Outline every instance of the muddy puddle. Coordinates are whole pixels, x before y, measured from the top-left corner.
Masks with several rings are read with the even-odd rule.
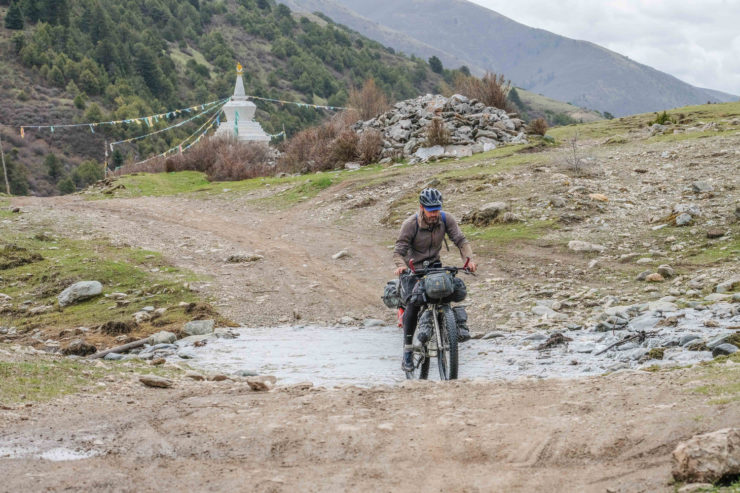
[[[733,306],[720,314],[707,310],[687,309],[672,313],[646,313],[635,318],[621,330],[598,331],[594,327],[559,330],[566,339],[547,348],[543,347],[554,331],[524,332],[488,332],[484,338],[472,340],[460,345],[460,378],[505,379],[530,378],[575,378],[598,375],[621,369],[655,366],[684,366],[713,359],[712,350],[740,324],[740,317]],[[394,384],[406,379],[400,369],[402,330],[391,326],[367,328],[342,326],[300,325],[292,326],[235,329],[235,338],[202,337],[199,348],[192,345],[194,341],[182,340],[168,358],[172,361],[186,361],[191,367],[204,371],[231,374],[266,374],[276,376],[283,385],[308,381],[320,386]],[[643,330],[648,335],[617,346],[598,354],[609,346]],[[432,363],[430,374],[432,379],[438,379],[436,359]],[[666,325],[665,320],[671,315],[676,322]]]

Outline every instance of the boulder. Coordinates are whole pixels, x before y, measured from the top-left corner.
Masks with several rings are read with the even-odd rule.
[[[214,333],[215,320],[196,320],[186,323],[183,328],[183,332],[188,336],[204,335]]]
[[[149,336],[149,343],[153,346],[160,344],[172,344],[177,340],[177,336],[173,333],[168,331],[161,331]]]
[[[740,428],[726,428],[714,432],[694,436],[690,440],[680,443],[672,453],[673,463],[672,471],[675,481],[715,483],[724,478],[728,478],[740,473]]]
[[[97,281],[81,281],[70,286],[60,293],[57,298],[60,306],[66,306],[100,295],[102,292],[102,284]]]
[[[495,220],[505,212],[508,208],[508,204],[504,202],[494,202],[485,204],[476,211],[471,214],[463,215],[462,222],[467,222],[475,224],[477,226],[484,226],[489,224]]]
[[[573,240],[568,243],[569,249],[575,252],[602,252],[607,248],[603,246],[578,240]]]
[[[693,217],[690,214],[686,213],[681,213],[675,218],[675,222],[676,226],[684,226],[688,225],[693,221]]]
[[[70,342],[67,346],[62,349],[62,353],[65,355],[69,355],[86,356],[94,353],[98,351],[95,346],[86,342],[82,339],[77,339]]]
[[[712,356],[715,357],[722,356],[731,355],[738,352],[738,347],[728,343],[724,343],[717,346],[712,349]]]
[[[712,192],[714,189],[713,185],[705,181],[697,181],[692,183],[692,188],[695,193],[701,193]]]
[[[413,155],[418,158],[424,162],[432,158],[443,156],[445,152],[445,148],[440,145],[429,147],[419,147]]]
[[[645,280],[648,282],[662,282],[665,280],[663,276],[661,274],[657,273],[652,273],[647,276]]]
[[[736,277],[718,284],[715,289],[715,293],[726,293],[732,291],[736,289],[740,289],[740,277]]]

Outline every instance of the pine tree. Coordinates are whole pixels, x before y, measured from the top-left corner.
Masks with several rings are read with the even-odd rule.
[[[438,57],[434,56],[431,56],[428,61],[431,69],[431,70],[436,73],[442,73],[443,69],[443,65],[441,61]]]
[[[56,183],[61,176],[62,172],[62,164],[55,154],[51,153],[46,156],[44,163],[45,167],[47,168],[47,172],[52,181]]]
[[[9,8],[5,17],[5,26],[7,29],[18,30],[22,30],[25,24],[24,21],[23,12],[18,1],[19,0],[14,0],[11,4]]]

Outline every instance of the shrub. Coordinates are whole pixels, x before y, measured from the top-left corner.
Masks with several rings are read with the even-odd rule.
[[[503,74],[498,75],[490,73],[486,73],[482,79],[471,76],[466,76],[461,73],[455,79],[454,83],[455,87],[455,91],[472,99],[476,99],[487,105],[508,111],[514,110],[508,98],[508,94],[511,89],[511,82],[506,80]]]
[[[379,158],[383,149],[383,138],[380,131],[373,129],[367,129],[360,136],[358,144],[357,153],[360,160],[363,164],[369,164],[377,161]]]
[[[364,120],[370,119],[382,113],[388,109],[389,105],[386,97],[382,90],[378,87],[373,79],[367,79],[361,90],[353,89],[350,92],[348,102],[349,106],[359,112],[359,117]]]
[[[528,133],[543,136],[547,133],[548,127],[546,120],[543,118],[538,118],[529,123],[528,129]]]
[[[427,145],[430,146],[441,145],[443,146],[448,144],[450,139],[450,133],[446,128],[441,118],[435,116],[427,128]]]
[[[334,140],[332,143],[332,158],[337,164],[355,160],[358,153],[358,145],[359,137],[352,129],[346,129],[341,132]]]
[[[657,124],[664,125],[668,123],[673,123],[673,119],[668,115],[666,111],[663,111],[661,114],[655,113],[656,117],[653,121],[649,122],[648,126],[649,125]]]

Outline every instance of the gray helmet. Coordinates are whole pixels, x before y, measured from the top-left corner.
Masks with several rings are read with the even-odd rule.
[[[437,189],[433,188],[424,188],[420,194],[419,200],[421,205],[428,210],[439,210],[442,208],[443,200],[442,195]]]

